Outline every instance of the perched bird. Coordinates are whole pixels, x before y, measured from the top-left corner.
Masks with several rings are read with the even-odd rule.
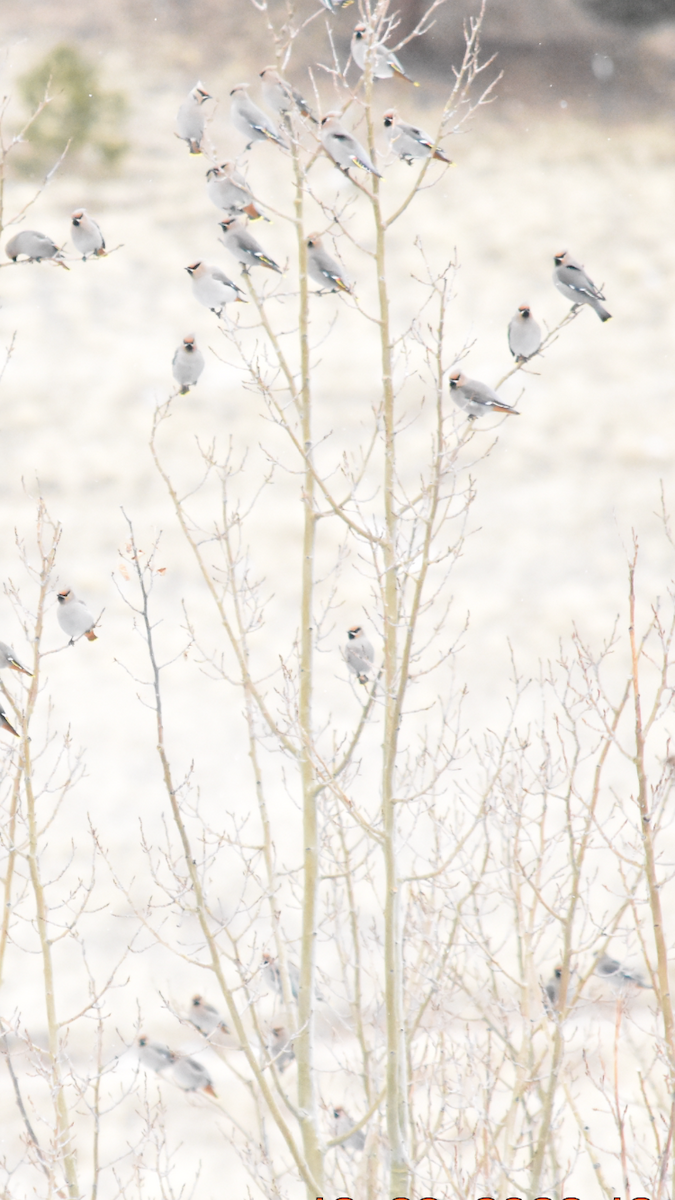
[[[203,262],[198,261],[185,268],[191,277],[194,297],[203,305],[220,316],[225,305],[238,300],[247,302],[242,291],[220,268]]]
[[[199,995],[195,995],[192,999],[189,1012],[189,1019],[207,1038],[218,1030],[229,1035],[230,1030],[215,1007],[208,1003]]]
[[[343,1107],[339,1106],[332,1109],[334,1128],[333,1138],[344,1137],[355,1124]],[[344,1141],[341,1145],[359,1152],[363,1150],[365,1145],[365,1135],[362,1129],[359,1129]]]
[[[176,349],[172,361],[172,368],[173,376],[180,387],[180,394],[184,395],[189,391],[190,387],[196,385],[204,369],[205,363],[203,355],[197,346],[193,335],[188,335],[183,340],[182,344]]]
[[[267,953],[263,953],[262,960],[264,967],[264,976],[270,985],[283,997],[283,991],[280,970],[277,961]],[[291,990],[293,996],[297,1001],[299,989],[299,972],[298,967],[291,963],[288,966],[288,973]]]
[[[348,630],[348,640],[344,651],[347,664],[350,671],[356,675],[360,684],[365,685],[369,682],[369,673],[372,669],[374,657],[374,651],[373,647],[360,626],[354,626]]]
[[[383,118],[386,137],[393,152],[397,154],[400,159],[407,161],[409,165],[413,165],[414,161],[432,157],[449,165],[453,163],[438,146],[434,146],[433,140],[421,129],[413,125],[400,120],[394,109],[386,111]]]
[[[159,1073],[171,1066],[174,1058],[172,1051],[167,1047],[155,1042],[152,1042],[144,1034],[138,1038],[138,1057],[145,1068]]]
[[[279,75],[276,69],[272,67],[266,67],[260,74],[263,97],[268,107],[280,116],[284,115],[295,108],[301,115],[310,119],[314,124],[318,124],[317,118],[301,94]]]
[[[232,122],[237,130],[247,139],[247,147],[249,150],[255,141],[273,141],[287,150],[287,144],[270,118],[249,98],[246,84],[239,84],[230,93],[232,98],[230,113]]]
[[[5,247],[5,254],[13,261],[17,261],[18,255],[24,255],[30,260],[39,262],[43,259],[50,259],[59,254],[59,249],[50,237],[39,232],[28,230],[20,230],[7,243]]]
[[[209,169],[206,174],[207,184],[207,193],[209,198],[216,207],[231,213],[246,212],[252,221],[259,218],[261,214],[256,207],[248,185],[234,163],[230,162],[225,162]]]
[[[518,362],[525,361],[538,352],[542,341],[541,328],[532,316],[530,307],[522,304],[511,320],[508,327],[508,344],[511,353]]]
[[[260,265],[283,275],[282,269],[270,258],[266,255],[258,242],[248,230],[242,218],[229,217],[219,223],[222,233],[219,239],[226,248],[242,265],[244,271],[248,272],[252,266]]]
[[[186,1091],[196,1091],[201,1090],[217,1099],[210,1075],[204,1066],[196,1060],[186,1056],[184,1057],[172,1054],[171,1059],[171,1076],[174,1082],[182,1089]]]
[[[199,81],[188,95],[179,108],[176,121],[177,136],[188,143],[190,154],[197,154],[201,153],[201,144],[204,132],[205,120],[203,105],[206,101],[212,98]]]
[[[323,5],[329,12],[333,12],[342,8],[348,7],[354,0],[320,0]]]
[[[601,303],[605,298],[601,291],[594,285],[582,266],[566,251],[554,256],[555,269],[553,275],[553,281],[557,289],[576,306],[587,304],[591,306],[603,322],[610,319],[611,315]]]
[[[273,1060],[278,1071],[282,1073],[290,1063],[294,1061],[295,1057],[293,1045],[285,1028],[277,1026],[271,1029],[271,1031],[267,1046],[270,1055]]]
[[[351,294],[352,288],[344,278],[340,266],[330,255],[323,246],[321,237],[317,234],[311,234],[307,242],[307,270],[310,277],[319,284],[321,291],[326,292],[343,291]]]
[[[105,241],[98,223],[90,217],[85,209],[79,209],[72,213],[72,236],[75,247],[85,259],[88,255],[103,256],[105,251]]]
[[[321,121],[321,141],[326,152],[341,170],[346,174],[354,165],[380,178],[382,177],[373,164],[365,150],[353,135],[349,133],[341,123],[337,112],[329,112]]]
[[[4,707],[0,701],[0,727],[17,737],[21,736],[12,726],[7,718]]]
[[[97,636],[94,632],[95,619],[82,600],[75,596],[71,589],[67,588],[57,594],[58,607],[57,615],[60,626],[70,638],[70,644],[74,644],[75,641],[84,635],[89,641],[97,640]]]
[[[560,982],[562,975],[562,967],[555,967],[550,979],[544,986],[544,990],[546,999],[545,1002],[547,1006],[553,1009],[557,1008],[559,999],[560,989]]]
[[[632,984],[640,988],[649,988],[651,985],[645,983],[640,975],[623,969],[620,963],[606,954],[596,956],[595,974],[612,982],[615,986],[622,987],[628,984]]]
[[[22,664],[11,647],[0,641],[0,669],[9,668],[32,677],[33,673]]]
[[[411,77],[407,75],[395,53],[382,42],[374,42],[373,33],[363,24],[358,24],[354,30],[351,41],[351,55],[357,66],[363,71],[368,61],[372,64],[372,76],[377,79],[389,78],[396,74],[413,83]]]
[[[458,371],[451,375],[449,381],[451,395],[456,404],[469,414],[469,420],[491,411],[507,413],[514,415],[520,415],[513,407],[503,403],[495,391],[485,384],[475,380],[468,379],[462,372]]]

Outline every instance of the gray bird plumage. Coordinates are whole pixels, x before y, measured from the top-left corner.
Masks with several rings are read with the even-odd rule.
[[[354,165],[380,178],[382,177],[375,167],[366,151],[352,134],[342,125],[336,112],[328,112],[321,122],[321,141],[326,152],[343,172],[348,172]]]
[[[207,1038],[218,1031],[229,1034],[229,1028],[216,1008],[210,1004],[200,995],[195,995],[191,1001],[189,1012],[189,1019]]]
[[[576,306],[586,304],[594,309],[601,321],[605,322],[610,319],[611,315],[601,302],[606,298],[591,280],[581,264],[566,251],[554,256],[555,269],[553,275],[553,281],[557,289]]]
[[[194,336],[189,335],[184,338],[182,343],[175,351],[172,362],[173,377],[180,387],[180,395],[186,394],[192,386],[196,385],[204,369],[205,363],[203,355],[197,346]]]
[[[294,1048],[287,1031],[284,1027],[278,1026],[271,1029],[267,1045],[268,1051],[275,1064],[277,1070],[281,1073],[295,1060]]]
[[[198,261],[185,268],[192,280],[193,293],[197,301],[220,316],[225,305],[240,300],[246,302],[243,292],[219,267]]]
[[[28,259],[39,262],[43,259],[51,259],[59,254],[59,250],[55,243],[48,236],[36,231],[28,230],[21,230],[8,241],[5,247],[6,256],[15,262],[20,255],[25,255]]]
[[[270,257],[266,255],[259,243],[248,230],[243,220],[236,218],[227,218],[219,223],[223,234],[218,238],[226,248],[242,265],[246,272],[253,266],[263,266],[283,275],[282,270]]]
[[[359,625],[348,629],[348,640],[344,650],[345,658],[349,669],[363,686],[369,682],[369,674],[372,670],[374,658],[374,648]]]
[[[513,407],[505,404],[494,390],[487,385],[479,381],[469,379],[460,372],[455,372],[450,376],[449,383],[451,397],[458,406],[468,413],[470,419],[491,412],[500,412],[515,415],[520,415]]]
[[[309,277],[319,284],[321,291],[335,292],[340,291],[351,293],[351,285],[345,280],[341,267],[324,248],[320,236],[316,234],[311,234],[307,242],[307,269]]]
[[[158,1043],[150,1041],[145,1035],[141,1035],[137,1041],[139,1059],[145,1068],[160,1073],[172,1065],[174,1056],[169,1048]]]
[[[640,974],[623,969],[621,963],[606,954],[597,956],[595,966],[595,974],[601,978],[606,979],[615,986],[622,987],[631,984],[641,988],[649,989],[650,985],[645,983]]]
[[[508,344],[511,353],[517,361],[525,361],[538,352],[542,339],[541,328],[532,316],[531,309],[526,305],[521,305],[511,320],[508,327]]]
[[[270,109],[280,116],[296,110],[302,115],[311,120],[314,124],[318,124],[318,120],[311,108],[307,103],[301,93],[280,76],[277,70],[272,67],[266,67],[260,74],[263,97]]]
[[[99,256],[103,255],[105,250],[105,241],[101,230],[96,221],[91,218],[85,209],[77,209],[71,216],[73,243],[80,254],[85,258],[90,255]]]
[[[231,92],[231,105],[230,114],[233,125],[247,139],[248,149],[257,141],[271,141],[286,149],[287,145],[269,116],[252,101],[248,95],[247,85],[242,84],[236,86]]]
[[[57,618],[61,627],[69,637],[71,646],[78,639],[84,636],[90,641],[97,640],[97,636],[94,632],[95,619],[83,601],[76,596],[68,587],[57,594]]]
[[[334,1130],[333,1137],[344,1137],[354,1125],[355,1123],[342,1106],[336,1106],[332,1111]],[[359,1152],[363,1151],[365,1144],[365,1135],[363,1130],[359,1129],[341,1143],[342,1147]]]
[[[4,642],[0,642],[0,669],[12,669],[31,677],[33,674],[21,661],[10,646]]]
[[[178,137],[187,142],[191,154],[200,154],[205,125],[205,114],[202,106],[206,101],[212,98],[199,81],[188,95],[179,108],[176,121],[176,128]]]
[[[378,79],[390,78],[397,75],[413,83],[411,77],[406,74],[396,54],[382,42],[376,42],[372,33],[365,24],[358,24],[354,30],[351,41],[351,52],[353,60],[360,69],[364,71],[369,60],[372,65],[372,72],[373,78]]]
[[[201,1090],[216,1097],[211,1078],[205,1067],[195,1059],[185,1056],[180,1056],[173,1054],[171,1065],[171,1076],[173,1080],[182,1090],[189,1091]]]
[[[398,118],[396,111],[392,109],[384,113],[383,119],[386,137],[392,151],[409,164],[413,165],[414,161],[428,159],[433,153],[433,158],[452,166],[452,162],[439,147],[434,147],[433,141],[428,134],[418,127],[403,121]]]
[[[209,169],[206,174],[207,184],[207,193],[209,198],[216,207],[231,214],[245,212],[253,221],[261,216],[254,203],[252,194],[242,174],[238,172],[234,163],[230,162],[225,162]]]

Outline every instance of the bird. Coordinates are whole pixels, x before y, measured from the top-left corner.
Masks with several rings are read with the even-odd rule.
[[[172,368],[173,376],[180,387],[180,394],[185,395],[192,386],[196,385],[204,369],[205,363],[204,356],[198,348],[193,335],[188,335],[183,340],[182,344],[176,349],[172,361]]]
[[[171,1054],[171,1075],[174,1082],[182,1089],[186,1091],[196,1091],[201,1090],[217,1099],[210,1075],[204,1066],[196,1060],[190,1057]]]
[[[323,5],[329,12],[333,12],[342,8],[348,7],[354,0],[320,0]]]
[[[33,673],[20,661],[11,647],[4,642],[0,642],[0,669],[10,668],[26,675],[32,677]]]
[[[185,268],[191,278],[194,297],[203,305],[220,316],[225,305],[238,300],[247,302],[241,289],[217,266],[198,261]]]
[[[369,682],[369,673],[372,669],[374,654],[373,646],[365,635],[362,628],[357,625],[347,631],[348,639],[344,651],[347,664],[350,671],[355,674],[358,680],[363,686]]]
[[[16,731],[7,718],[3,704],[0,701],[0,727],[18,738],[21,735]]]
[[[487,412],[501,412],[513,415],[520,415],[513,407],[503,403],[495,391],[485,384],[479,381],[468,379],[462,372],[458,371],[450,376],[449,382],[452,398],[458,406],[468,413],[470,420]]]
[[[229,1034],[230,1030],[215,1007],[210,1004],[201,996],[197,994],[192,998],[189,1013],[189,1020],[208,1038],[217,1031]]]
[[[604,295],[592,282],[581,264],[574,259],[568,252],[564,251],[554,256],[555,268],[553,274],[553,282],[556,287],[567,299],[572,301],[575,307],[585,304],[590,305],[597,314],[602,322],[609,320],[611,315],[601,302],[605,299]]]
[[[351,41],[351,54],[354,61],[363,72],[369,60],[372,65],[372,72],[373,78],[378,79],[390,78],[396,74],[417,85],[405,72],[396,54],[382,42],[376,42],[372,31],[364,24],[358,24],[354,30]]]
[[[616,986],[623,987],[628,984],[633,984],[640,988],[647,988],[651,986],[645,983],[639,974],[623,969],[620,963],[606,954],[596,955],[595,974],[602,978],[607,979]]]
[[[341,170],[347,173],[354,165],[382,179],[381,174],[377,171],[366,151],[353,135],[349,133],[341,123],[337,112],[329,112],[321,121],[321,141],[326,152]]]
[[[232,97],[230,113],[231,119],[236,129],[248,139],[247,149],[250,149],[255,141],[272,141],[287,150],[287,145],[272,121],[249,97],[246,84],[240,84],[231,90],[230,95]]]
[[[534,320],[529,305],[521,305],[511,320],[508,327],[508,344],[511,353],[518,362],[525,361],[537,353],[541,345],[542,335],[540,325]]]
[[[273,988],[283,997],[283,991],[280,970],[277,961],[268,953],[264,953],[262,959],[264,970],[264,976]],[[290,963],[288,966],[288,974],[292,995],[297,1001],[299,989],[299,971],[296,965]]]
[[[344,278],[342,271],[339,265],[324,248],[319,234],[313,232],[307,240],[307,268],[308,274],[314,281],[318,283],[322,292],[330,292],[343,291],[351,294],[352,287]]]
[[[5,247],[5,252],[8,258],[16,262],[19,255],[25,255],[29,260],[39,262],[43,259],[51,259],[59,254],[59,249],[50,237],[40,232],[29,230],[21,230],[8,241]]]
[[[201,154],[201,144],[204,132],[205,117],[202,105],[212,97],[206,90],[199,81],[179,107],[176,122],[177,136],[188,143],[190,154]]]
[[[395,109],[391,109],[384,113],[383,119],[386,137],[392,150],[403,160],[412,166],[415,160],[428,159],[430,156],[449,165],[453,165],[452,161],[444,153],[423,130],[399,119]]]
[[[72,213],[72,236],[75,247],[82,255],[84,260],[88,255],[101,256],[105,255],[105,241],[99,225],[90,217],[85,209],[79,209]]]
[[[336,1106],[332,1111],[334,1126],[334,1138],[344,1137],[355,1124],[342,1106]],[[359,1152],[363,1150],[365,1146],[365,1133],[360,1129],[354,1132],[351,1136],[346,1138],[341,1144],[344,1148],[350,1148]]]
[[[282,269],[270,258],[266,255],[258,242],[248,230],[242,218],[229,217],[219,223],[222,233],[219,239],[226,248],[242,265],[243,270],[246,274],[252,266],[260,265],[283,275]]]
[[[262,91],[263,97],[268,107],[280,116],[284,115],[295,108],[301,115],[310,119],[314,124],[318,124],[318,119],[299,91],[282,78],[276,69],[270,66],[259,73],[262,81]]]
[[[57,594],[58,607],[57,612],[58,621],[65,633],[69,635],[71,645],[83,635],[90,641],[97,640],[97,636],[94,632],[95,620],[83,601],[76,596],[69,587]]]
[[[230,162],[225,162],[208,169],[206,174],[207,184],[207,194],[215,206],[230,213],[246,212],[251,220],[259,219],[261,214],[256,207],[248,185],[234,163]]]
[[[145,1068],[159,1073],[167,1069],[172,1064],[174,1057],[173,1052],[167,1047],[155,1042],[150,1041],[145,1035],[140,1035],[137,1042],[139,1059]]]
[[[277,1026],[272,1028],[267,1046],[270,1055],[278,1071],[282,1073],[290,1063],[294,1061],[295,1057],[293,1045],[284,1026]]]
[[[562,975],[562,967],[556,967],[549,981],[544,985],[545,1001],[547,1007],[553,1008],[557,1008],[559,999],[560,989],[560,983]]]

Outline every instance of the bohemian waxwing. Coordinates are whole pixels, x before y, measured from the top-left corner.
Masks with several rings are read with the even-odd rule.
[[[58,607],[57,616],[60,626],[69,637],[71,645],[84,635],[89,641],[97,640],[97,636],[94,632],[95,619],[82,600],[75,596],[71,589],[67,588],[57,594]]]
[[[146,1036],[142,1035],[137,1039],[138,1055],[141,1063],[145,1068],[159,1073],[171,1066],[174,1058],[172,1051],[167,1047],[149,1040]]]
[[[23,665],[10,646],[0,641],[0,669],[9,668],[32,677],[33,673],[28,668]]]
[[[239,300],[247,302],[241,289],[218,267],[198,261],[185,268],[191,277],[194,297],[201,303],[219,316],[226,304]]]
[[[367,685],[369,678],[369,673],[372,669],[374,657],[374,648],[359,625],[348,629],[348,641],[345,647],[344,653],[349,670],[356,675],[360,684]]]
[[[323,246],[321,237],[316,233],[309,236],[307,243],[307,270],[310,277],[319,284],[321,292],[330,292],[343,291],[351,294],[352,289],[345,279],[339,265],[330,255]]]
[[[396,74],[413,83],[411,77],[406,74],[396,54],[387,48],[383,42],[375,42],[372,32],[363,24],[358,24],[354,30],[351,42],[351,55],[357,66],[363,71],[368,60],[372,65],[372,74],[375,79],[389,78]]]
[[[266,953],[261,957],[264,967],[263,975],[272,988],[283,998],[283,991],[280,970],[276,959]],[[288,966],[288,974],[292,995],[297,1001],[299,989],[299,968],[294,964],[290,963]]]
[[[207,193],[209,198],[216,207],[231,213],[246,212],[252,221],[262,216],[256,207],[248,185],[234,163],[230,162],[225,162],[209,169],[206,174],[207,184]]]
[[[273,110],[279,117],[296,108],[301,115],[310,119],[316,125],[319,121],[301,94],[279,75],[276,69],[272,67],[266,67],[260,74],[263,97],[269,108]]]
[[[631,983],[640,988],[649,988],[651,985],[645,983],[641,976],[637,973],[623,969],[620,963],[606,954],[596,956],[595,974],[602,978],[609,980],[614,986],[621,988]]]
[[[188,335],[183,340],[182,344],[176,349],[172,362],[173,377],[180,386],[180,394],[185,395],[192,386],[196,385],[204,369],[205,363],[203,355],[197,346],[193,335]]]
[[[226,248],[243,267],[244,272],[248,273],[249,269],[253,266],[261,265],[283,275],[282,269],[270,258],[266,255],[258,242],[248,230],[243,220],[239,218],[229,217],[219,223],[222,233],[218,238]]]
[[[489,412],[501,412],[516,415],[521,415],[511,406],[504,404],[495,391],[485,384],[481,382],[469,379],[461,372],[457,371],[450,376],[449,383],[451,396],[457,405],[469,414],[469,420]]]
[[[99,226],[88,214],[85,209],[79,209],[72,213],[72,238],[76,249],[85,259],[88,255],[103,256],[105,251],[105,241]]]
[[[321,141],[326,152],[343,172],[348,172],[354,165],[382,179],[365,150],[353,135],[349,133],[341,123],[337,112],[329,112],[321,121]]]
[[[195,995],[191,1001],[189,1012],[189,1019],[207,1038],[217,1031],[229,1034],[229,1029],[216,1008],[207,1002],[199,995]]]
[[[331,13],[340,9],[348,7],[354,0],[321,0],[321,2],[326,9]]]
[[[383,119],[386,137],[392,151],[412,166],[415,160],[426,159],[431,157],[452,166],[452,162],[439,147],[434,147],[433,141],[427,133],[415,126],[400,120],[395,110],[391,109],[385,113]]]
[[[204,1066],[192,1057],[172,1055],[171,1070],[171,1077],[178,1087],[186,1091],[196,1091],[201,1090],[217,1099],[210,1075]]]
[[[554,255],[555,269],[553,275],[553,281],[557,289],[576,306],[587,304],[591,306],[603,322],[610,319],[611,315],[600,302],[605,299],[604,295],[592,282],[582,266],[567,251]]]
[[[235,127],[247,140],[249,150],[255,141],[273,141],[287,150],[287,145],[272,121],[248,96],[248,84],[239,84],[230,93],[232,98],[230,112],[231,120]]]
[[[556,967],[549,981],[544,985],[545,1001],[546,1007],[553,1009],[557,1008],[559,999],[560,989],[560,983],[562,975],[562,967]]]
[[[176,122],[177,136],[188,143],[190,154],[200,154],[205,124],[205,114],[202,106],[208,100],[212,98],[199,81],[181,105],[178,111]]]
[[[0,727],[17,737],[21,736],[12,726],[7,718],[3,704],[0,701]]]
[[[282,1073],[295,1059],[293,1044],[285,1027],[277,1026],[271,1029],[267,1045],[268,1051],[278,1071]]]
[[[333,1125],[333,1138],[344,1137],[354,1125],[355,1123],[342,1106],[338,1106],[332,1109]],[[358,1152],[362,1151],[365,1146],[365,1134],[361,1128],[355,1132],[343,1142],[341,1144],[344,1148],[354,1150]]]
[[[520,362],[525,361],[537,353],[542,341],[541,328],[532,316],[530,307],[522,304],[511,320],[508,327],[508,343],[511,354]]]
[[[5,247],[5,253],[12,261],[16,261],[19,255],[24,255],[30,260],[39,262],[43,259],[51,259],[59,254],[59,249],[47,235],[31,230],[21,230],[8,241]]]

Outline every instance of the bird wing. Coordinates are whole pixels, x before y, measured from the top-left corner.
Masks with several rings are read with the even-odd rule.
[[[564,272],[562,281],[568,285],[572,290],[577,291],[581,294],[590,296],[596,299],[604,300],[605,296],[593,283],[582,268],[567,264],[564,268]]]

